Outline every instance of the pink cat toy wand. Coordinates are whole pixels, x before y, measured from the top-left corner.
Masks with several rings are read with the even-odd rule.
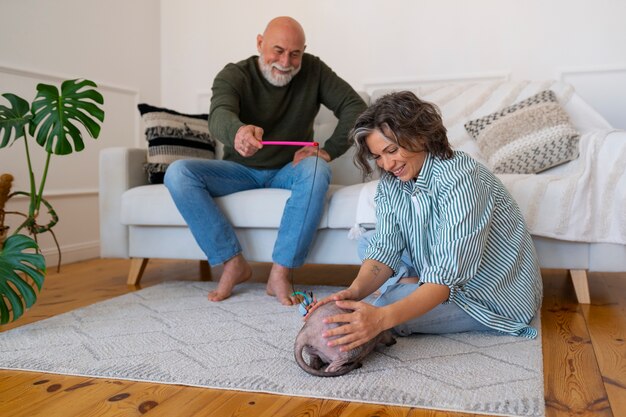
[[[274,145],[295,146],[313,146],[318,147],[320,143],[316,142],[312,142],[294,141],[261,141],[262,146],[263,145]]]

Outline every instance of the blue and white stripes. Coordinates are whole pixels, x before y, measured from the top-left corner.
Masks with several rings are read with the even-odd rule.
[[[464,153],[456,151],[452,159],[444,160],[428,155],[416,181],[403,182],[388,173],[382,176],[375,196],[377,217],[376,232],[371,240],[366,257],[384,263],[396,271],[403,251],[407,250],[422,282],[443,284],[450,288],[450,299],[478,321],[491,328],[510,334],[536,337],[537,330],[527,326],[542,303],[542,285],[539,266],[533,244],[518,206],[498,178],[483,166]]]

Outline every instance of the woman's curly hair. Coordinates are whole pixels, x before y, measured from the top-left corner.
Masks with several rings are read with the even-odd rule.
[[[356,150],[354,161],[366,178],[372,174],[372,168],[369,162],[372,156],[366,144],[366,140],[373,131],[378,131],[388,140],[409,151],[416,152],[426,151],[433,155],[442,159],[448,159],[452,157],[452,151],[447,136],[447,131],[443,123],[438,107],[434,104],[422,101],[413,93],[409,91],[401,91],[384,95],[359,116],[350,134],[350,139],[355,142]]]

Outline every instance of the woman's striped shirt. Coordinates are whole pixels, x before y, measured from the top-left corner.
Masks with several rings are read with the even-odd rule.
[[[446,160],[428,155],[416,181],[403,182],[387,172],[381,177],[375,196],[377,224],[365,258],[374,259],[397,271],[403,251],[407,250],[422,283],[434,283],[446,285],[450,288],[449,302],[453,302],[482,324],[505,333],[535,338],[538,331],[528,325],[540,306],[542,298],[542,282],[536,253],[519,207],[498,178],[485,167],[463,152],[455,151],[452,159]]]

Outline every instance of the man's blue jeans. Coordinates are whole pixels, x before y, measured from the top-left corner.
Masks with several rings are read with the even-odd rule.
[[[177,160],[167,168],[164,182],[170,193],[179,211],[187,223],[194,237],[211,265],[221,264],[242,252],[240,244],[231,225],[215,203],[214,198],[250,189],[269,188],[291,189],[292,193],[285,206],[272,256],[273,262],[291,268],[301,266],[304,262],[322,216],[325,202],[325,196],[330,183],[331,173],[329,166],[322,158],[310,157],[300,161],[295,167],[291,162],[280,169],[255,169],[234,162],[221,160]],[[255,210],[254,206],[241,208],[245,210]]]

